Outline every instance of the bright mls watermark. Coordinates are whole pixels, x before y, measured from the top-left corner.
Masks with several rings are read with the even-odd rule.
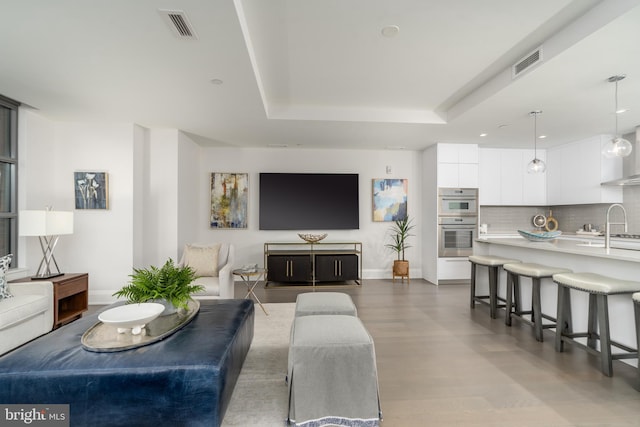
[[[26,404],[14,404],[6,405],[0,404],[0,427],[11,426],[17,426],[66,427],[70,427],[69,416],[69,404],[63,404],[40,405]]]

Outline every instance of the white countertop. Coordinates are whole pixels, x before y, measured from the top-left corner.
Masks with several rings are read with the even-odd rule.
[[[505,234],[495,235],[487,234],[479,237],[476,242],[481,243],[496,244],[538,250],[580,255],[626,261],[640,262],[640,244],[637,250],[629,249],[621,249],[615,248],[617,241],[612,241],[611,246],[614,246],[608,250],[602,247],[592,246],[588,244],[596,245],[603,242],[603,237],[586,237],[574,235],[570,236],[564,236],[548,242],[532,242],[518,235],[510,234]]]

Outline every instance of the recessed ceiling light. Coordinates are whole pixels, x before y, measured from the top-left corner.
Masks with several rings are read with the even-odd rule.
[[[210,83],[216,85],[221,85],[223,84],[223,80],[219,79],[215,78],[217,79],[214,79],[210,80]]]
[[[489,134],[485,133],[482,133],[478,136],[483,137],[485,137]]]
[[[622,109],[618,109],[616,112],[616,114],[621,114],[626,112],[630,110],[623,108]]]
[[[544,135],[541,135],[537,137],[540,139],[544,139],[548,136]]]
[[[382,28],[381,33],[384,37],[390,37],[388,38],[395,37],[399,32],[399,26],[395,25],[389,25]]]

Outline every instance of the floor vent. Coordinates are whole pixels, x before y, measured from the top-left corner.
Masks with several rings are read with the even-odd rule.
[[[186,15],[183,11],[171,10],[159,10],[160,14],[176,36],[180,39],[187,39],[194,40],[198,38],[193,28]]]
[[[536,64],[542,61],[542,47],[539,47],[516,63],[512,68],[512,79],[518,76]]]

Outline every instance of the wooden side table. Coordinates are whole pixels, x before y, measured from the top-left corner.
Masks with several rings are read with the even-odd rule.
[[[54,329],[81,317],[83,312],[88,310],[88,273],[69,273],[49,279],[54,284]]]
[[[54,321],[53,329],[56,329],[63,325],[80,318],[83,312],[88,310],[88,273],[69,273],[55,277],[41,280],[53,282],[53,287]],[[24,282],[28,280],[39,280],[29,277],[10,281],[14,283]]]

